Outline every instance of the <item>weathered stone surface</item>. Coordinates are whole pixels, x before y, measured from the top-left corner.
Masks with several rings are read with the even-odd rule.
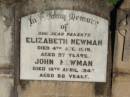
[[[14,13],[13,9],[14,10],[12,5],[10,3],[14,0],[10,0],[9,3],[8,1],[9,5],[6,4],[7,0],[3,1],[5,0],[0,0],[0,97],[14,97],[14,78],[12,76],[13,72],[12,65],[13,67],[13,62],[12,58],[14,54],[14,48],[13,50],[14,42],[13,36],[14,32],[13,30],[14,24]]]
[[[18,0],[0,0],[0,4],[11,4],[17,2],[15,1],[20,1]]]
[[[38,12],[43,12],[44,10],[57,9],[63,9],[76,10],[92,13],[96,15],[100,16],[104,18],[109,19],[109,13],[111,9],[112,11],[112,6],[105,0],[90,0],[92,1],[88,0],[20,0],[19,5],[17,3],[18,7],[20,4],[22,8],[19,10],[21,10],[20,13],[21,11],[21,16],[26,16],[26,15]],[[102,13],[101,11],[102,9]]]
[[[85,83],[87,84],[83,83],[79,83],[75,82],[76,83],[68,82],[55,82],[47,81],[49,82],[45,81],[32,81],[27,85],[25,86],[27,87],[22,88],[26,91],[24,91],[19,88],[19,97],[94,97],[94,93],[90,91],[93,91],[93,87],[91,87],[91,84]]]
[[[13,82],[14,84],[13,80],[14,81],[12,77],[11,79],[9,74],[0,74],[0,97],[14,97],[13,92],[14,94],[13,86],[14,88],[14,86]]]
[[[130,97],[130,91],[129,93],[130,87],[130,75],[121,75],[123,76],[119,75],[113,79],[113,84],[112,93],[112,97]]]
[[[9,67],[7,66],[12,65],[11,56],[12,58],[13,52],[13,28],[12,30],[13,26],[13,22],[14,24],[13,19],[13,13],[12,9],[13,11],[12,7],[9,7],[9,8],[4,4],[0,4],[0,67]]]
[[[113,68],[114,66],[113,71],[114,71],[113,74],[112,91],[112,97],[130,97],[130,91],[129,93],[130,87],[130,59],[129,46],[130,48],[129,42],[130,30],[129,32],[130,19],[128,13],[129,15],[129,11],[125,11],[130,9],[125,8],[123,7],[128,7],[127,5],[127,3],[130,7],[129,0],[124,0],[124,2],[122,6],[125,6],[120,8],[123,8],[119,10],[118,9],[117,25],[115,46],[114,63]]]
[[[126,10],[130,10],[130,0],[124,0],[123,4],[121,5],[121,9]]]
[[[130,47],[128,43],[129,43],[129,39],[130,33],[129,29],[130,23],[130,19],[128,16],[127,18],[127,13],[124,13],[126,12],[120,10],[118,14],[118,19],[117,26],[118,24],[116,34],[115,44],[115,48],[114,61],[114,71],[128,73],[130,73],[130,59],[129,55],[130,57],[129,49]]]

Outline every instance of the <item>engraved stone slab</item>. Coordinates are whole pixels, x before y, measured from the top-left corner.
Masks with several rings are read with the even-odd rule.
[[[108,37],[108,21],[100,17],[87,13],[78,11],[64,10],[50,10],[42,13],[38,13],[23,17],[22,16],[21,23],[21,33],[20,66],[20,79],[29,80],[48,80],[69,81],[82,81],[101,82],[105,82],[106,80],[107,59]]]

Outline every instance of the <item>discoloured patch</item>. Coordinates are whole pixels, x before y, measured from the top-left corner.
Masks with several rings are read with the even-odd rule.
[[[30,81],[30,82],[26,87],[26,91],[20,90],[19,91],[19,97],[94,97],[94,96],[93,92],[89,92],[92,91],[93,91],[93,87],[91,87],[91,84],[87,83],[71,82],[60,82],[44,81]]]
[[[22,7],[21,11],[23,15],[24,16],[28,14],[36,13],[37,12],[41,12],[45,10],[58,9],[65,9],[76,10],[83,11],[95,14],[104,18],[109,19],[109,12],[112,8],[112,6],[108,4],[109,3],[105,0],[90,0],[92,1],[88,0],[66,0],[68,1],[64,0],[21,0]],[[103,11],[102,9],[103,9],[104,9]],[[101,9],[102,11],[101,13]]]

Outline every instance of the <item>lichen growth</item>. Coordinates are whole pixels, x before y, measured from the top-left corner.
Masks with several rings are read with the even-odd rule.
[[[121,0],[108,0],[109,3],[115,5]]]

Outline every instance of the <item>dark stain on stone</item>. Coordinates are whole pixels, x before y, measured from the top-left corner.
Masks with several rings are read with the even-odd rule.
[[[29,84],[30,81],[20,80],[20,85],[23,90],[26,90],[26,88]]]

